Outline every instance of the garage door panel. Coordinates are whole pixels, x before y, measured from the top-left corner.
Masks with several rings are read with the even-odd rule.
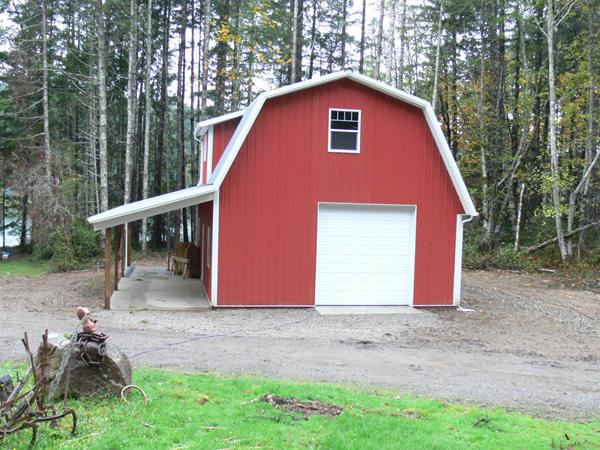
[[[317,268],[315,301],[316,305],[335,304],[339,305],[398,304],[412,304],[414,269],[415,221],[416,212],[413,206],[381,205],[320,204],[319,211],[317,249]]]

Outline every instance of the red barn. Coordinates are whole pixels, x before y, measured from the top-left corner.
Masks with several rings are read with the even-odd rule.
[[[198,223],[195,241],[202,250],[202,279],[211,304],[216,307],[306,307],[324,305],[387,305],[444,306],[459,304],[463,223],[477,213],[429,103],[365,76],[345,71],[279,88],[259,95],[247,109],[199,123],[195,135],[201,145],[201,172],[198,186],[115,208],[89,219],[98,230],[187,206],[198,205]]]

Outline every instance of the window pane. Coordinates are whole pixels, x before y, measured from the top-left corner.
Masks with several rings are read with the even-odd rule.
[[[331,129],[353,130],[358,130],[358,122],[348,121],[339,121],[333,120],[331,123]]]
[[[337,119],[337,111],[333,110],[332,110],[330,114],[330,117],[333,121],[333,119]]]
[[[352,112],[352,120],[358,121],[358,112]]]
[[[353,132],[339,132],[331,131],[331,150],[357,150],[357,138],[358,134]]]

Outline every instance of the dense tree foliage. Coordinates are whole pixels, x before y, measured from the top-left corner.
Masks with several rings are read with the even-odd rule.
[[[199,119],[247,107],[259,91],[343,69],[357,70],[431,101],[481,214],[470,227],[470,244],[481,250],[506,249],[516,251],[550,240],[548,248],[563,259],[598,255],[599,237],[594,224],[600,220],[600,176],[597,99],[598,94],[600,6],[595,0],[480,0],[429,0],[420,4],[403,0],[154,0],[22,0],[15,2],[0,0],[0,165],[2,182],[19,196],[14,217],[31,232],[21,236],[43,247],[55,230],[69,234],[87,216],[113,206],[193,185],[198,172],[198,147],[191,133]],[[155,248],[194,236],[193,210],[152,219],[135,229]]]

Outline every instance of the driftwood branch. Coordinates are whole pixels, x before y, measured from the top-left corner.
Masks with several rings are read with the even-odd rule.
[[[532,253],[558,241],[557,237],[554,238],[550,239],[539,244],[529,247],[525,248],[525,253]],[[574,230],[564,234],[564,237],[567,238],[574,235],[586,230],[594,227],[600,225],[600,219],[599,221],[593,222],[578,228]]]

